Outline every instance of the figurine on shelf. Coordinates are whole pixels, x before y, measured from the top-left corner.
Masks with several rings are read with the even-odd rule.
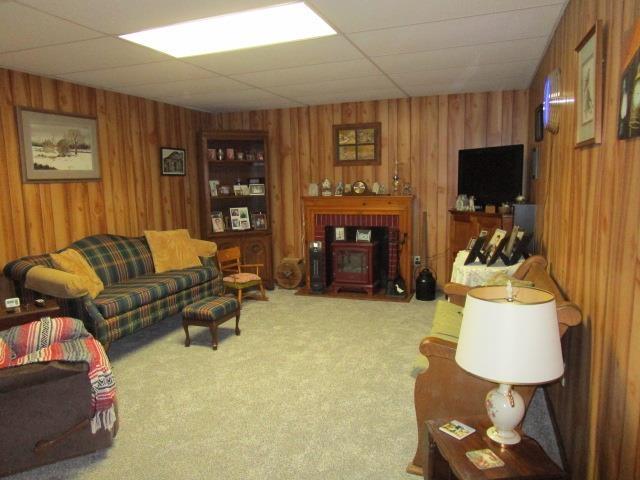
[[[237,152],[236,157],[237,160],[242,161],[244,160],[244,152]]]
[[[412,190],[411,184],[407,182],[405,182],[403,186],[402,193],[402,195],[408,196],[412,195],[413,191]]]
[[[322,185],[322,196],[332,196],[332,186],[331,181],[327,178],[325,178],[322,182],[321,187]]]
[[[344,187],[342,182],[340,181],[339,181],[336,186],[334,196],[341,196],[343,195]]]
[[[222,148],[219,148],[217,151],[217,159],[218,161],[222,161],[224,158],[224,152]]]
[[[380,184],[379,189],[378,195],[385,195],[386,193],[386,186],[385,188],[384,184]]]
[[[310,183],[308,187],[308,196],[312,197],[316,197],[319,196],[319,188],[317,183]]]
[[[231,161],[233,161],[235,158],[235,153],[233,148],[227,148],[226,151],[226,160]]]
[[[256,160],[260,162],[264,161],[264,152],[262,151],[258,151],[256,154]]]
[[[346,195],[350,195],[352,190],[352,184],[350,183],[345,183],[344,188],[344,194]]]
[[[398,195],[399,193],[400,178],[398,174],[396,173],[393,177],[393,184],[392,191],[393,195]]]
[[[380,185],[378,182],[374,182],[371,190],[373,194],[378,195],[380,194]]]

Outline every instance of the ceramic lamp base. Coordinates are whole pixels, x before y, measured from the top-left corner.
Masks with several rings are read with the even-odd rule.
[[[487,395],[485,402],[488,414],[494,426],[487,430],[488,437],[500,444],[512,445],[520,442],[522,437],[515,431],[515,427],[521,422],[524,415],[524,402],[520,394],[513,390],[511,386],[506,384],[500,384],[498,388],[491,390]]]

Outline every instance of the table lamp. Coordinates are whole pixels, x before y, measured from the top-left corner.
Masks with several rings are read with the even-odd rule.
[[[520,435],[514,429],[522,420],[524,413],[524,402],[520,394],[512,389],[512,385],[532,385],[550,382],[559,378],[564,369],[554,295],[546,291],[530,287],[512,287],[510,283],[505,286],[490,286],[471,289],[467,295],[455,359],[460,367],[472,374],[500,385],[488,393],[485,402],[488,414],[494,425],[487,430],[488,437],[501,444],[516,444],[520,442]]]

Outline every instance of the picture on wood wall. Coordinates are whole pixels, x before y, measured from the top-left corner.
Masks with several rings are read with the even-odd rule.
[[[600,143],[602,96],[602,30],[601,23],[597,22],[584,37],[576,48],[578,64],[577,69],[578,79],[576,91],[576,146],[582,146]]]
[[[618,125],[618,138],[623,139],[635,137],[640,135],[640,21],[637,21],[627,43],[627,47],[623,55],[622,64],[624,68],[621,79],[620,98],[620,107]]]
[[[98,151],[96,119],[93,118],[17,108],[17,117],[19,129],[23,182],[72,181],[95,179],[100,179],[100,169]]]
[[[173,175],[184,176],[186,173],[186,153],[185,149],[161,147],[161,171],[162,175]]]
[[[379,152],[380,138],[380,122],[375,123],[334,125],[333,129],[334,133],[334,141],[335,155],[334,165],[339,166],[366,165],[376,165],[380,164],[380,156]]]

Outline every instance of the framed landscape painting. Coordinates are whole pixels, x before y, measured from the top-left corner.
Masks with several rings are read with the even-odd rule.
[[[16,112],[20,138],[23,182],[58,182],[100,179],[100,168],[98,152],[97,123],[95,118],[17,108]]]
[[[334,125],[333,129],[335,156],[334,165],[339,166],[368,165],[376,165],[380,164],[380,122],[373,123],[353,124]]]
[[[184,176],[186,173],[186,150],[178,148],[161,147],[161,171],[162,175],[173,175]]]

